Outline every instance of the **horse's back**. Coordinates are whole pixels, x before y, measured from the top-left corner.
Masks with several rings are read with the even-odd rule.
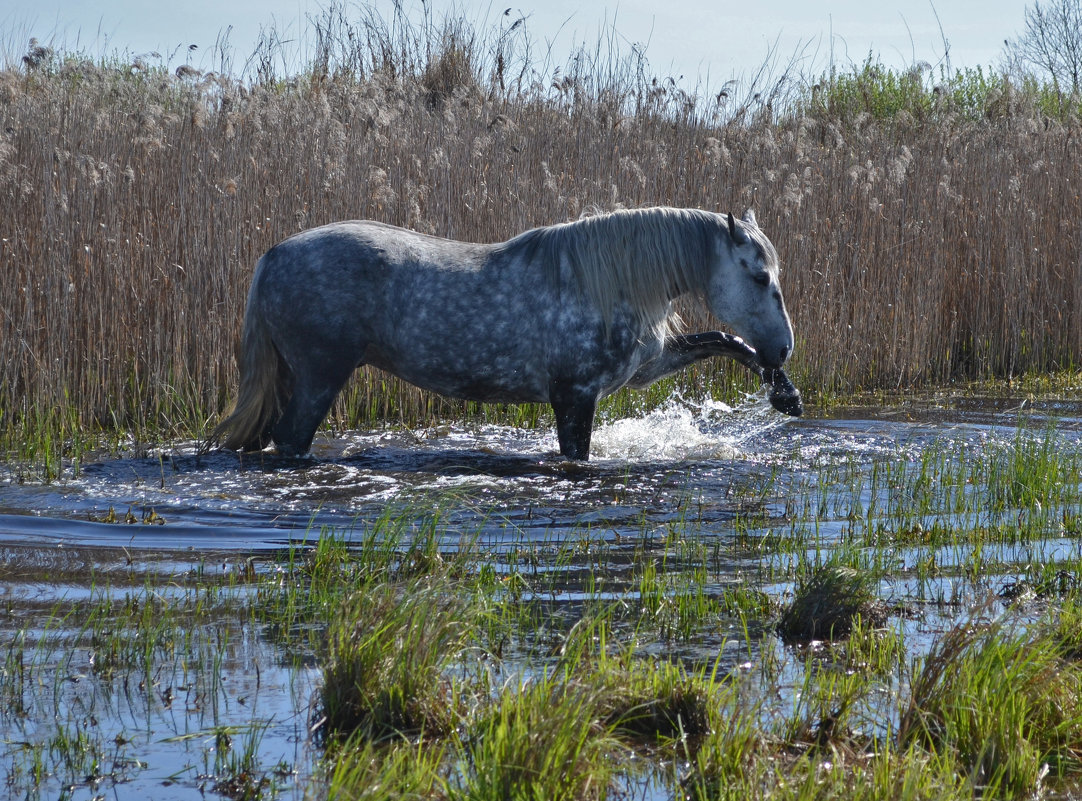
[[[261,258],[254,279],[253,290],[268,317],[309,315],[333,323],[337,318],[376,322],[380,311],[408,302],[411,295],[430,287],[461,283],[471,274],[478,275],[486,264],[489,248],[437,238],[378,222],[355,220],[333,223],[297,233],[272,247]]]
[[[544,401],[548,383],[546,334],[557,311],[556,296],[530,263],[506,257],[496,246],[461,243],[370,221],[338,222],[299,233],[271,248],[262,258],[253,285],[259,314],[267,320],[277,346],[292,364],[314,347],[340,354],[339,358],[380,367],[424,388],[450,395],[480,400]]]
[[[299,232],[278,243],[265,253],[262,261],[275,265],[269,270],[286,275],[337,279],[384,278],[391,277],[397,269],[434,271],[447,270],[480,269],[490,252],[490,246],[457,242],[374,221],[352,220],[333,223]]]

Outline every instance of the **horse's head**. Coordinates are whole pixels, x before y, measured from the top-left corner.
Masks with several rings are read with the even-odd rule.
[[[758,226],[753,212],[749,209],[740,221],[735,220],[731,213],[727,217],[727,228],[718,239],[718,258],[712,270],[707,289],[707,302],[712,313],[755,349],[763,367],[778,368],[786,361],[794,346],[793,333],[779,283],[778,257],[775,248]]]

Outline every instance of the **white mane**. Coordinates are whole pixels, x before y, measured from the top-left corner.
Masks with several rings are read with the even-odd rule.
[[[728,233],[724,217],[702,210],[659,207],[639,210],[622,210],[528,231],[504,244],[504,252],[510,255],[521,255],[541,262],[556,279],[563,264],[567,264],[575,276],[581,291],[600,311],[607,325],[620,303],[626,303],[641,320],[660,335],[666,335],[675,322],[669,304],[677,295],[689,292],[698,293],[705,287],[711,266],[717,256],[716,243],[720,232]]]

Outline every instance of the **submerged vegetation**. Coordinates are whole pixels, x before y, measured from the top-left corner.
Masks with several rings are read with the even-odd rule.
[[[148,439],[198,436],[225,406],[237,383],[233,352],[253,264],[268,247],[297,230],[340,219],[371,218],[463,240],[498,241],[537,225],[575,218],[586,209],[665,205],[741,211],[751,205],[782,255],[785,289],[798,338],[790,372],[813,397],[1077,368],[1082,340],[1078,274],[1080,231],[1078,104],[1035,83],[976,70],[937,74],[921,65],[900,73],[871,62],[816,78],[798,75],[796,67],[701,95],[652,76],[641,52],[581,51],[562,67],[537,62],[524,20],[505,15],[491,30],[477,30],[461,19],[390,20],[334,6],[312,21],[313,50],[292,74],[279,74],[283,47],[271,34],[238,76],[224,50],[217,72],[117,56],[97,60],[36,45],[24,60],[11,55],[0,77],[0,218],[7,220],[0,246],[0,430],[10,449],[52,463],[102,437]],[[366,369],[342,395],[331,425],[409,424],[470,414],[531,423],[543,413],[537,407],[479,408],[434,397]],[[706,365],[675,379],[683,386],[726,396],[750,385],[731,365]],[[639,401],[623,394],[610,403],[617,410]]]

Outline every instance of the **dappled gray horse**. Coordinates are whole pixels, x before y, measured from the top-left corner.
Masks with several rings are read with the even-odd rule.
[[[749,210],[741,220],[701,210],[656,208],[615,212],[531,230],[501,244],[470,244],[442,239],[371,221],[340,222],[302,232],[272,247],[258,262],[247,302],[239,359],[240,387],[235,406],[208,439],[229,449],[260,449],[273,441],[282,455],[304,455],[336,395],[357,366],[371,364],[420,387],[457,398],[489,402],[545,402],[553,406],[561,454],[572,459],[588,459],[596,402],[626,385],[641,388],[696,361],[718,355],[731,357],[763,376],[776,409],[799,416],[801,396],[780,368],[793,349],[793,334],[778,281],[778,256]],[[715,316],[738,333],[678,334],[673,301],[687,294],[700,297]]]

